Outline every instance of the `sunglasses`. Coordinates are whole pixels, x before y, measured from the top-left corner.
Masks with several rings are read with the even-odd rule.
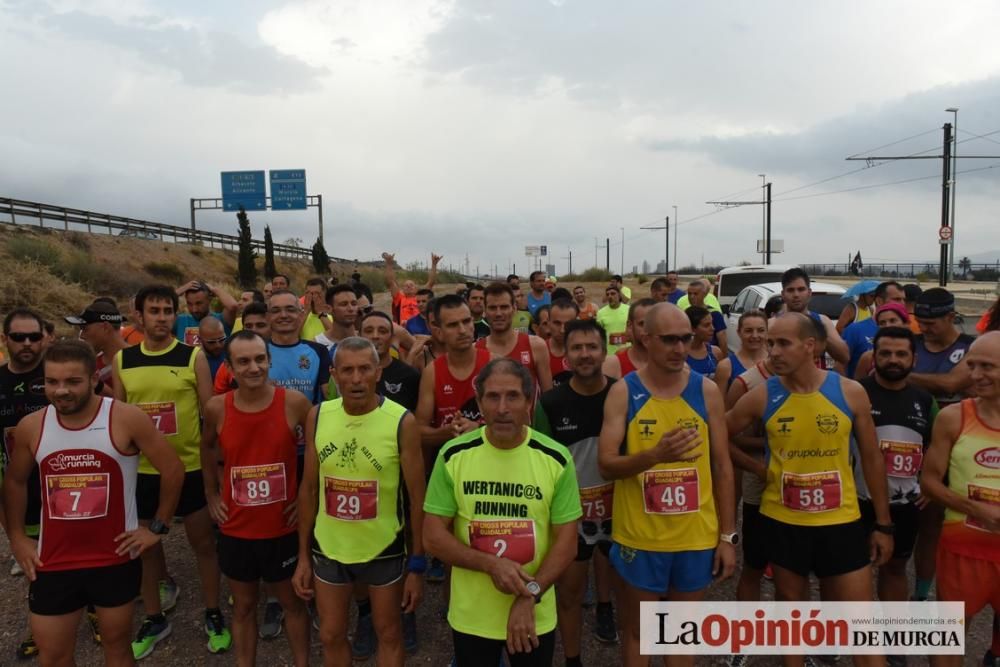
[[[366,315],[372,313],[374,310],[374,306],[367,306],[360,309],[362,313]]]
[[[674,346],[680,343],[686,345],[691,343],[694,337],[695,336],[691,333],[680,335],[673,335],[669,334],[663,335],[654,335],[664,344],[668,346]]]
[[[23,343],[27,341],[34,343],[40,342],[44,338],[44,334],[40,332],[22,333],[24,332],[14,332],[7,334],[7,338],[12,341],[19,343]]]
[[[221,338],[210,339],[206,339],[202,341],[203,343],[216,344],[222,344],[226,342],[226,337],[219,337]]]

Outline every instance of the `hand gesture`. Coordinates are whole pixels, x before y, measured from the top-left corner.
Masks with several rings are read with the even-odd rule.
[[[437,255],[432,252],[431,256],[431,260],[432,266],[437,266],[437,265],[443,257],[442,255]]]
[[[145,526],[139,526],[137,529],[124,532],[115,537],[114,541],[119,544],[115,551],[119,555],[129,554],[132,559],[136,558],[144,552],[161,541],[161,536],[153,533]]]
[[[702,455],[693,451],[703,442],[697,430],[689,428],[685,429],[676,428],[662,435],[659,442],[654,448],[654,454],[659,463],[671,463],[685,461],[694,461]]]
[[[410,572],[405,576],[401,608],[404,613],[413,613],[419,605],[423,596],[423,577],[417,573]]]
[[[381,255],[382,258],[388,265],[393,266],[395,265],[395,257],[393,253],[383,252]]]
[[[498,556],[491,565],[489,573],[495,586],[500,592],[511,595],[532,597],[526,586],[527,582],[532,581],[532,577],[515,561]]]
[[[512,605],[509,613],[507,631],[507,650],[512,655],[518,653],[529,653],[540,645],[536,632],[535,615],[535,602],[533,597],[518,597]]]

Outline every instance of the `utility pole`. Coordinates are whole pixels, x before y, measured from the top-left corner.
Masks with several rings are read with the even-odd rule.
[[[762,255],[766,264],[770,265],[771,261],[771,182],[763,184],[764,194],[762,201],[710,201],[705,203],[718,206],[732,207],[748,205],[762,205],[764,222],[763,230],[764,234],[764,246]]]
[[[677,257],[678,242],[677,241],[677,232],[679,224],[678,208],[675,204],[673,207],[675,224],[674,227],[674,252],[673,254],[674,270],[677,270],[678,266]]]
[[[606,271],[610,273],[610,238],[606,236],[605,250],[606,248]]]
[[[957,194],[957,171],[958,167],[957,162],[958,157],[957,152],[957,146],[958,140],[957,135],[958,129],[957,118],[959,109],[956,107],[949,107],[945,111],[953,114],[953,130],[952,153],[951,182],[950,223],[952,231],[951,241],[948,245],[949,251],[948,272],[951,279],[955,281],[955,267],[954,262],[955,242],[955,214]]]
[[[669,231],[670,227],[669,223],[670,217],[665,215],[665,226],[647,227],[640,227],[644,230],[658,230],[662,229],[665,230],[665,247],[664,276],[669,270]],[[676,222],[675,224],[675,231],[676,229]]]
[[[569,268],[568,273],[571,274],[573,273],[572,264],[572,248],[568,249],[568,257],[563,257],[563,259],[568,259]]]
[[[624,256],[625,252],[624,239],[624,227],[620,227],[621,231],[621,261],[620,274],[624,277],[625,273],[624,268]]]
[[[845,159],[850,160],[864,160],[870,166],[880,161],[926,159],[935,159],[942,160],[942,216],[939,234],[940,249],[939,286],[946,287],[948,279],[948,267],[949,247],[953,242],[949,215],[950,189],[952,176],[951,172],[953,159],[951,152],[952,132],[952,123],[945,123],[943,127],[943,150],[941,155],[880,156],[864,156],[854,155]],[[1000,159],[999,155],[966,155],[961,159]],[[943,238],[946,233],[949,238]],[[947,228],[947,232],[942,231]]]

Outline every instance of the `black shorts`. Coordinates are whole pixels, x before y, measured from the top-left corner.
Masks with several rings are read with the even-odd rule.
[[[133,603],[140,592],[142,570],[141,559],[136,558],[120,565],[49,572],[37,572],[37,578],[29,584],[29,608],[31,613],[44,616],[54,616],[72,613],[88,605],[104,608],[113,608]]]
[[[862,520],[827,526],[799,526],[781,522],[761,514],[762,535],[765,541],[768,562],[804,577],[812,573],[821,578],[843,575],[870,565],[868,531]]]
[[[584,541],[582,537],[578,535],[577,548],[577,553],[575,561],[580,562],[590,561],[594,554],[595,550],[599,550],[603,553],[605,557],[609,556],[612,544],[611,540],[601,540],[593,544],[589,544]]]
[[[207,505],[204,493],[203,475],[201,469],[185,473],[180,497],[174,513],[175,517],[185,517],[202,509]],[[160,489],[160,474],[139,473],[137,477],[136,488],[136,495],[137,513],[140,520],[148,521],[154,518],[158,509]]]
[[[742,509],[741,543],[742,545],[744,566],[759,570],[765,570],[768,564],[767,542],[764,533],[764,528],[761,521],[760,506],[743,502]]]
[[[453,629],[452,633],[456,667],[477,667],[501,664],[506,642],[502,640],[490,639],[459,632]],[[511,667],[551,667],[555,648],[555,630],[538,636],[539,646],[529,653],[508,654],[508,662]]]
[[[328,584],[335,585],[352,585],[356,583],[366,584],[370,586],[379,587],[391,585],[400,580],[404,574],[406,559],[405,554],[376,558],[370,561],[362,563],[346,564],[313,551],[313,567],[316,578]]]
[[[229,536],[219,533],[217,537],[217,548],[219,568],[224,576],[235,581],[249,583],[261,580],[268,583],[281,582],[291,578],[297,565],[298,555],[298,536],[296,531],[280,537],[261,539],[248,539]]]
[[[890,504],[890,516],[895,528],[892,559],[908,560],[913,553],[917,536],[920,514],[920,509],[913,503],[905,504]],[[862,515],[862,519],[869,534],[873,531],[875,520],[874,508],[870,500],[858,499]]]

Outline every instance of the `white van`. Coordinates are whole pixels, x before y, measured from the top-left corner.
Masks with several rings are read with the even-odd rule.
[[[773,264],[771,265],[752,265],[731,267],[720,270],[716,277],[714,291],[720,303],[723,313],[728,314],[730,307],[739,293],[747,286],[765,283],[780,282],[783,272],[798,266],[790,264],[784,265]]]

